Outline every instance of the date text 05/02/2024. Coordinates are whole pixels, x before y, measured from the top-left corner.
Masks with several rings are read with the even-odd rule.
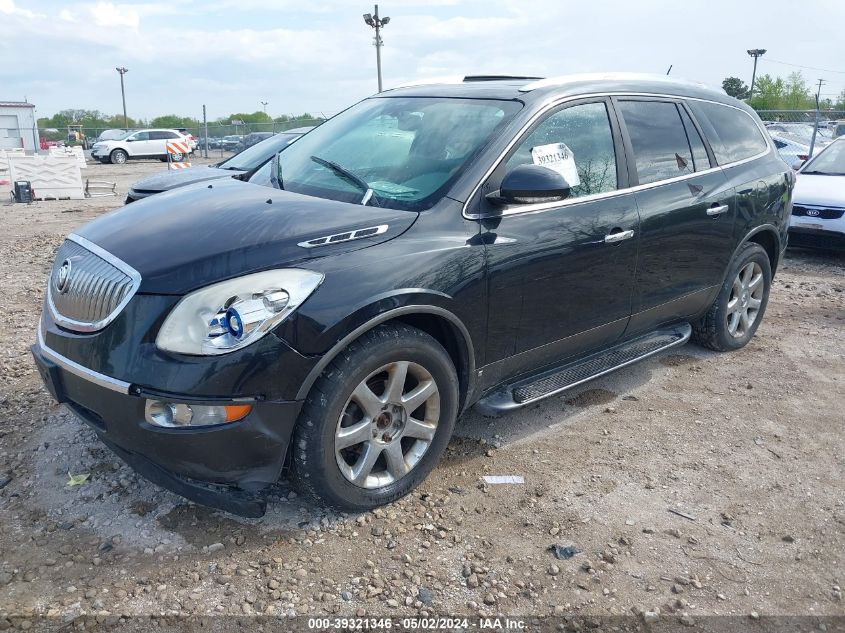
[[[412,617],[399,619],[387,618],[309,618],[307,624],[308,630],[341,630],[382,631],[386,630],[401,631],[476,630],[504,631],[502,630],[521,631],[527,629],[524,620],[518,618],[504,617],[476,618],[454,617],[427,617],[420,618]]]

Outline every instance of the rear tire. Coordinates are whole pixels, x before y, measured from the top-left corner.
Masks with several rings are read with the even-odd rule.
[[[421,331],[403,324],[385,324],[370,330],[344,350],[327,366],[310,391],[302,410],[293,436],[292,481],[300,491],[335,508],[352,512],[362,512],[393,501],[409,493],[423,481],[443,454],[451,436],[458,411],[459,385],[455,369],[447,352],[434,338]]]
[[[743,348],[754,335],[764,315],[768,300],[772,278],[770,261],[766,252],[759,244],[749,242],[744,245],[731,263],[725,280],[714,303],[703,317],[693,325],[693,340],[703,346],[716,351],[729,351]]]
[[[120,149],[117,149],[112,151],[109,158],[112,164],[125,164],[128,159],[128,155],[125,151]]]

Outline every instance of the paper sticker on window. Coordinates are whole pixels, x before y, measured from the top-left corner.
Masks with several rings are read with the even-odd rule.
[[[554,143],[552,144],[543,145],[533,147],[531,151],[532,159],[534,164],[547,167],[561,174],[572,188],[580,185],[580,179],[577,170],[573,153],[564,143]]]

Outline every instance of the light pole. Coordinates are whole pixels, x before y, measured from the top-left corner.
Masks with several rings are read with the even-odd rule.
[[[263,108],[264,114],[266,114],[266,106],[270,103],[266,101],[260,101],[259,103],[261,104]]]
[[[387,16],[380,18],[378,11],[378,5],[375,5],[373,14],[366,13],[362,16],[366,24],[375,29],[375,44],[377,56],[378,91],[382,92],[381,56],[380,51],[383,44],[380,34],[380,29],[388,24],[391,19]]]
[[[128,120],[126,106],[124,84],[124,76],[128,71],[128,69],[124,67],[116,67],[116,71],[120,74],[121,92],[122,96],[123,112],[124,122],[124,126],[128,131]]]
[[[750,49],[746,52],[754,59],[753,66],[753,70],[751,83],[749,91],[749,103],[753,95],[753,91],[755,83],[756,75],[756,71],[758,58],[762,56],[766,53],[766,49]]]

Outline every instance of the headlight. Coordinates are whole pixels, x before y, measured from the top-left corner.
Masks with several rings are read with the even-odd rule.
[[[212,285],[194,292],[182,298],[166,319],[156,339],[156,344],[161,350],[192,355],[218,355],[240,349],[258,340],[298,308],[325,278],[321,273],[299,269],[278,269],[248,275]]]

